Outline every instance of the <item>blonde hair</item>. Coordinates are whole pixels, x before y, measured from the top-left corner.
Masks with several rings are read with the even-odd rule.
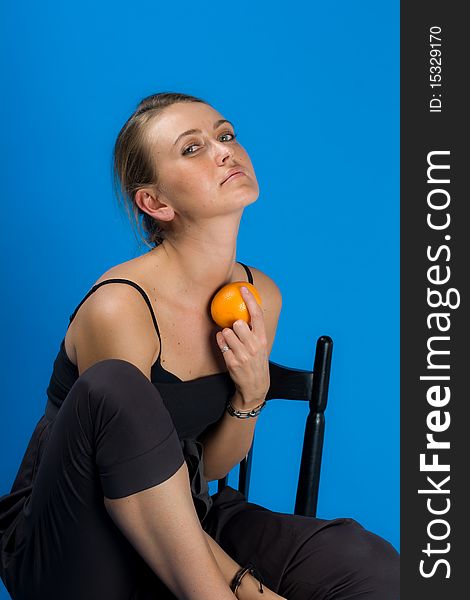
[[[151,155],[148,134],[148,126],[152,119],[163,111],[166,107],[179,102],[200,102],[210,105],[205,100],[186,94],[170,92],[161,92],[142,99],[134,112],[125,123],[118,135],[113,149],[113,184],[118,203],[123,205],[135,232],[147,247],[157,247],[165,238],[165,225],[141,210],[135,201],[135,193],[143,187],[156,186],[158,178],[157,166]]]

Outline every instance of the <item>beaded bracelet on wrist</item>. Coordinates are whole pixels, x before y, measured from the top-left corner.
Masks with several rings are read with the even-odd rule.
[[[258,416],[266,404],[266,400],[261,404],[252,409],[246,411],[235,409],[229,399],[226,408],[227,412],[231,415],[241,419],[252,418]]]

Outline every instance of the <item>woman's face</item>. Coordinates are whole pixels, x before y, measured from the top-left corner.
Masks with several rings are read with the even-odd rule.
[[[256,200],[259,194],[258,184],[251,161],[247,153],[234,136],[236,132],[232,124],[225,120],[221,114],[211,107],[203,103],[175,103],[168,107],[149,124],[149,137],[158,175],[157,192],[157,199],[171,207],[176,215],[192,220],[241,210]],[[172,220],[175,215],[166,208],[166,212],[157,211],[154,215],[157,219],[166,214],[165,220]],[[235,176],[224,182],[231,170],[240,170],[244,174]]]

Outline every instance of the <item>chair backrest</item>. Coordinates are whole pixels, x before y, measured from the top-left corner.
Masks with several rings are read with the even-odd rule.
[[[325,421],[324,413],[327,403],[332,354],[333,342],[329,336],[322,336],[317,339],[313,371],[309,371],[292,368],[269,361],[270,377],[270,387],[265,400],[283,399],[309,402],[309,412],[307,416],[298,481],[294,514],[309,516],[316,516],[324,435]],[[249,453],[240,463],[238,489],[248,498],[254,443],[254,438]],[[218,491],[222,490],[227,484],[227,476],[218,481]]]

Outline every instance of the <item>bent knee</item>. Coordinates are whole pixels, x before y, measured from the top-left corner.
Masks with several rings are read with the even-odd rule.
[[[391,544],[381,537],[367,530],[355,520],[347,518],[335,520],[311,536],[297,551],[284,578],[280,591],[283,596],[294,598],[361,598],[375,600],[399,600],[399,555]]]
[[[80,405],[84,402],[93,419],[104,411],[110,416],[118,413],[134,413],[138,407],[142,415],[153,415],[157,412],[166,412],[162,398],[158,390],[137,366],[126,360],[113,358],[99,361],[95,363],[82,373],[73,386],[69,393],[73,393]]]
[[[84,371],[76,381],[74,386],[87,392],[93,397],[103,397],[115,399],[124,398],[137,390],[141,393],[143,388],[155,388],[140,369],[132,363],[123,359],[111,358],[113,359],[105,359],[97,362]]]
[[[321,578],[322,589],[328,589],[332,596],[340,589],[348,590],[348,593],[360,595],[377,600],[396,600],[399,596],[399,555],[392,545],[383,538],[365,529],[359,522],[348,518],[339,523],[333,524],[323,529],[311,538],[301,551],[304,564],[301,568],[307,572],[311,572],[311,560],[318,568],[318,561],[321,561],[323,574]]]
[[[114,383],[118,385],[124,382],[130,378],[143,378],[147,379],[141,370],[135,365],[127,360],[115,358],[111,358],[101,360],[93,364],[82,373],[79,378],[85,383],[91,387],[100,389],[102,386]]]
[[[399,555],[391,543],[378,535],[366,529],[357,521],[350,519],[348,525],[343,530],[340,541],[338,541],[338,557],[339,565],[351,574],[352,579],[356,581],[358,586],[366,586],[376,594],[376,598],[385,599],[398,599],[399,581]]]

